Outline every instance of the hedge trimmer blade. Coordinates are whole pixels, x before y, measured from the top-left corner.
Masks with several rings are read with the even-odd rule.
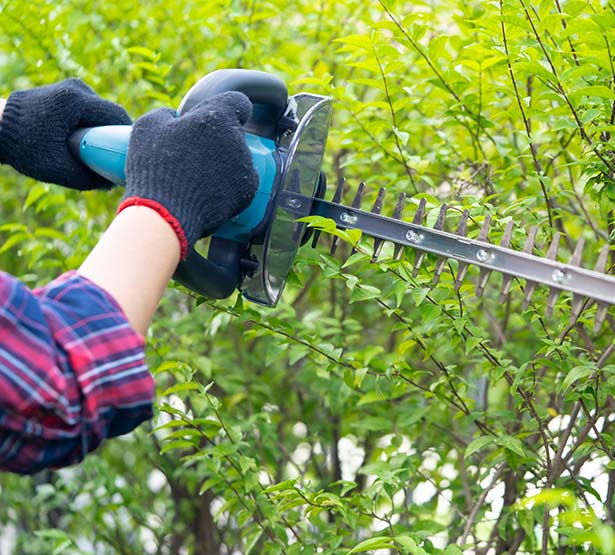
[[[549,287],[546,315],[550,316],[561,291],[573,292],[571,308],[571,324],[576,323],[582,311],[595,301],[598,306],[594,327],[597,332],[607,316],[608,307],[615,303],[615,277],[605,274],[609,249],[609,244],[602,247],[593,271],[580,266],[584,242],[579,240],[568,264],[556,260],[561,233],[555,233],[545,257],[533,255],[537,227],[531,227],[522,252],[510,248],[513,226],[512,222],[508,222],[499,245],[489,243],[488,235],[491,218],[487,214],[476,239],[467,238],[468,210],[463,212],[455,232],[451,233],[444,230],[448,206],[442,205],[434,228],[423,225],[426,203],[422,198],[412,220],[407,222],[400,219],[405,197],[404,193],[400,194],[392,218],[381,215],[384,188],[380,190],[371,212],[360,209],[364,191],[364,183],[360,185],[351,206],[340,205],[344,182],[340,181],[332,201],[313,198],[312,214],[332,219],[340,229],[360,229],[364,234],[374,238],[373,261],[379,257],[384,241],[395,244],[394,257],[399,258],[404,247],[410,247],[416,251],[413,274],[417,274],[426,252],[436,255],[437,260],[433,276],[433,285],[437,284],[449,258],[459,262],[454,285],[456,291],[461,287],[470,263],[481,268],[476,291],[477,296],[482,296],[492,271],[503,274],[500,302],[504,301],[510,290],[513,278],[526,279],[524,310],[526,310],[538,283]],[[334,237],[331,251],[335,251],[339,238]]]

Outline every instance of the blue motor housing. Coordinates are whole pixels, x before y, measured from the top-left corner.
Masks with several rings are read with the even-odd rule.
[[[259,186],[254,199],[247,208],[231,220],[226,222],[216,231],[215,236],[244,243],[249,240],[254,230],[260,226],[267,213],[267,209],[271,200],[273,187],[279,168],[279,158],[276,153],[276,145],[274,140],[246,132],[246,141],[252,154],[253,163],[259,177]],[[71,137],[71,150],[91,169],[117,185],[124,185],[126,177],[125,172],[126,157],[132,126],[115,125],[81,129]]]

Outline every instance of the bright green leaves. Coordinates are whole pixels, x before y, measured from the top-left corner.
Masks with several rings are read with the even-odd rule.
[[[568,324],[570,298],[562,294],[551,317],[544,316],[548,292],[537,289],[527,310],[521,309],[527,283],[513,279],[509,297],[499,298],[502,276],[490,275],[482,298],[474,295],[479,272],[471,267],[459,292],[454,288],[460,265],[446,262],[438,286],[432,283],[437,260],[427,254],[416,271],[419,254],[407,247],[396,261],[393,246],[385,243],[377,263],[370,262],[374,242],[356,230],[338,230],[333,221],[311,216],[309,224],[322,232],[318,249],[301,248],[282,303],[270,310],[235,297],[226,301],[194,300],[177,288],[170,289],[148,336],[148,359],[159,389],[154,429],[112,441],[71,471],[23,481],[3,474],[0,520],[16,527],[19,554],[78,553],[70,538],[92,542],[100,554],[166,551],[276,555],[345,555],[385,549],[395,554],[458,555],[517,543],[519,553],[540,551],[546,507],[549,555],[574,548],[614,553],[604,486],[613,474],[612,401],[615,392],[610,329],[591,332],[596,307],[588,307],[575,327]],[[587,240],[583,263],[592,267],[601,243],[612,233],[615,186],[611,169],[613,142],[613,14],[603,1],[551,0],[490,2],[446,0],[407,3],[401,0],[329,2],[266,0],[251,2],[157,0],[133,4],[69,0],[68,2],[4,3],[0,23],[2,93],[79,74],[104,97],[120,101],[134,118],[161,104],[175,108],[188,88],[209,71],[224,67],[263,69],[283,77],[291,94],[303,91],[329,95],[335,104],[324,165],[330,184],[346,178],[343,202],[350,203],[359,181],[367,182],[363,208],[372,208],[379,187],[387,187],[382,214],[391,215],[399,192],[408,194],[401,215],[410,222],[423,198],[426,202],[425,225],[435,226],[442,202],[449,205],[445,231],[454,232],[465,209],[470,213],[468,236],[476,237],[488,213],[492,217],[489,242],[500,245],[507,223],[513,220],[512,247],[523,250],[530,225],[540,226],[535,251],[544,253],[551,237],[542,185],[552,203],[554,224],[563,234],[561,260],[570,256],[568,241]],[[0,267],[36,286],[79,264],[112,218],[121,191],[78,194],[17,176],[10,168],[1,167]],[[58,533],[45,533],[61,508]],[[550,479],[558,488],[530,497]],[[327,251],[334,236],[339,240],[335,256]]]

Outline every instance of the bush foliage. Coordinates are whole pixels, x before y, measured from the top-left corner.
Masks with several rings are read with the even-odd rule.
[[[546,317],[547,290],[537,290],[526,310],[521,309],[527,284],[514,280],[509,297],[499,301],[500,277],[492,276],[483,298],[474,296],[474,269],[456,292],[457,264],[447,263],[438,286],[430,285],[437,261],[428,257],[414,276],[412,250],[396,261],[388,245],[377,263],[370,262],[371,242],[351,234],[332,257],[323,238],[319,249],[302,249],[283,302],[274,309],[259,308],[236,296],[223,302],[198,299],[178,287],[169,290],[148,336],[148,360],[159,386],[156,420],[128,438],[111,441],[79,467],[24,478],[0,476],[0,546],[20,554],[308,554],[395,553],[414,554],[615,553],[615,454],[613,442],[613,320],[610,316],[597,334],[591,330],[597,307],[589,305],[576,325],[569,324],[571,298],[561,294],[552,316]],[[286,80],[292,94],[304,90],[332,96],[334,111],[325,164],[330,183],[346,178],[348,203],[360,180],[368,183],[367,207],[386,186],[384,213],[391,214],[398,192],[409,194],[404,213],[409,220],[422,197],[426,200],[431,226],[443,201],[450,205],[447,229],[454,230],[464,208],[470,212],[469,235],[476,236],[487,214],[492,218],[490,241],[498,243],[509,220],[516,224],[511,245],[521,251],[530,226],[537,225],[542,252],[555,232],[563,233],[562,260],[580,239],[587,240],[583,263],[591,267],[601,246],[613,238],[615,186],[615,8],[605,0],[429,0],[327,1],[240,0],[117,2],[35,0],[0,3],[0,95],[78,75],[104,96],[122,103],[134,117],[160,105],[176,106],[195,80],[216,68],[239,67],[271,71]],[[113,216],[121,192],[75,193],[27,179],[0,167],[0,266],[34,287],[79,264]]]

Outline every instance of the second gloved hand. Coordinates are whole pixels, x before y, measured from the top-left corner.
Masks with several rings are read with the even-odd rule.
[[[56,84],[27,90],[13,92],[9,97],[0,120],[0,163],[9,164],[21,173],[42,181],[59,184],[74,189],[83,190],[113,187],[112,183],[89,169],[70,154],[67,141],[71,134],[79,127],[110,125],[127,125],[131,123],[131,119],[122,107],[99,97],[89,86],[77,79],[68,79]]]
[[[216,95],[179,117],[170,109],[155,110],[138,119],[134,124],[128,149],[126,171],[126,193],[118,211],[130,206],[139,205],[147,206],[159,212],[176,231],[181,245],[181,259],[185,258],[198,239],[211,234],[220,224],[236,215],[249,205],[258,187],[258,175],[255,171],[242,127],[251,115],[252,107],[246,96],[237,92],[227,92]]]

